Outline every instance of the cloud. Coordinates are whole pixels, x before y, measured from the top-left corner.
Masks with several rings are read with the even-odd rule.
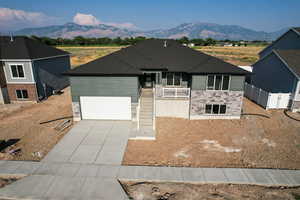
[[[74,16],[73,21],[75,23],[81,25],[88,25],[95,26],[101,24],[99,20],[97,18],[90,14],[86,14],[78,13]]]
[[[39,26],[48,25],[57,21],[57,18],[48,16],[43,13],[37,12],[29,12],[21,10],[17,10],[8,8],[0,7],[0,31],[11,30],[16,30],[28,27],[35,27]]]
[[[90,14],[77,13],[73,18],[73,22],[80,25],[87,25],[96,26],[100,24],[103,24],[112,26],[125,29],[136,29],[137,27],[132,23],[127,23],[129,22],[123,23],[107,22],[103,22],[98,19],[94,16]]]

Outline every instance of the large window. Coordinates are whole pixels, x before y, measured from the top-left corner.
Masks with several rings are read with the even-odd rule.
[[[212,104],[206,104],[205,107],[205,113],[208,114],[226,114],[226,105]]]
[[[16,93],[17,99],[28,99],[28,91],[26,90],[16,90]]]
[[[229,86],[230,76],[226,75],[208,75],[207,86],[207,90],[228,90],[229,88]]]
[[[10,65],[12,78],[25,78],[24,70],[23,65]]]
[[[172,73],[173,72],[168,72],[166,73],[167,85],[170,86],[180,86],[181,84],[182,74],[178,72]]]

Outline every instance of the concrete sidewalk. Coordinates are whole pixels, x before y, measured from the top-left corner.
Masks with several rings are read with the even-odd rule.
[[[41,162],[17,161],[0,161],[0,175],[29,175],[20,180],[0,189],[0,198],[31,199],[87,199],[110,200],[114,199],[119,200],[128,199],[118,180],[157,181],[191,182],[204,183],[218,183],[251,184],[269,186],[300,186],[300,170],[253,169],[223,168],[195,168],[173,167],[131,166],[121,166],[123,156],[129,135],[132,130],[132,123],[127,121],[107,121],[83,120],[76,124],[72,129],[54,148]]]

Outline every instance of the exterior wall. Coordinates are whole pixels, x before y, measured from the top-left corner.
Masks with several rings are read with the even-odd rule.
[[[2,88],[6,87],[6,80],[4,70],[4,62],[0,61],[0,88]]]
[[[262,58],[266,56],[271,53],[273,49],[300,49],[300,35],[295,32],[296,31],[290,30],[285,34],[281,37],[281,38],[270,45],[265,49],[261,52],[259,54],[261,59]]]
[[[294,97],[294,101],[300,101],[300,80],[298,80],[298,83],[296,88]]]
[[[257,87],[262,89],[268,92],[275,93],[294,93],[298,81],[294,74],[289,70],[274,53],[272,53],[265,58],[261,60],[254,64],[253,69],[252,84]]]
[[[193,119],[217,118],[227,118],[228,116],[236,118],[239,118],[241,113],[243,96],[243,91],[214,91],[196,90],[192,90],[191,93],[191,101],[190,118]],[[226,110],[226,114],[222,115],[211,115],[205,114],[205,104],[224,104],[227,106]]]
[[[206,90],[207,84],[207,75],[194,75],[192,78],[191,102],[190,109],[190,119],[239,119],[240,117],[242,106],[244,85],[245,77],[241,76],[231,75],[230,77],[229,90],[227,91],[215,90],[217,91],[211,90]],[[226,104],[226,114],[219,114],[215,115],[211,114],[205,114],[205,104]]]
[[[34,76],[37,84],[38,94],[40,98],[48,97],[48,96],[52,95],[54,90],[59,90],[63,89],[69,85],[69,79],[67,76],[63,76],[62,73],[65,72],[70,69],[70,60],[69,56],[62,56],[64,57],[60,57],[38,60],[34,61],[33,64]],[[43,88],[45,84],[46,88]]]
[[[171,117],[184,118],[188,119],[189,117],[189,99],[187,98],[183,99],[156,99],[155,103],[156,117]]]
[[[7,84],[12,83],[17,83],[21,84],[23,83],[27,84],[28,83],[34,83],[35,81],[33,76],[32,65],[30,61],[8,61],[10,62],[6,61],[4,63],[4,71],[6,79]],[[23,65],[24,72],[25,76],[25,78],[12,78],[12,76],[10,66],[12,64],[19,64]]]
[[[9,96],[11,103],[13,103],[17,101],[28,101],[37,102],[38,99],[37,98],[36,85],[34,84],[7,84],[7,88]],[[17,99],[16,92],[17,89],[24,89],[28,91],[28,99],[26,100],[21,100]]]
[[[132,119],[135,120],[136,116],[136,107],[138,104],[139,92],[139,88],[138,77],[132,76],[134,77],[119,77],[89,76],[73,76],[75,77],[70,77],[71,89],[73,113],[73,117],[75,121],[81,120],[80,101],[80,96],[103,96],[122,97],[122,96],[126,97],[130,96],[132,103]]]

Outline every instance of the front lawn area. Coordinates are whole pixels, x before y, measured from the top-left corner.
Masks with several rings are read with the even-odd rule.
[[[271,110],[267,111],[248,100],[244,98],[243,113],[263,114],[271,117],[270,119],[264,117],[252,115],[245,115],[239,120],[190,120],[171,118],[157,118],[157,132],[156,141],[129,140],[123,160],[123,165],[144,165],[167,166],[206,167],[232,167],[255,168],[271,168],[294,169],[300,169],[300,122],[289,118],[283,112],[283,110]],[[292,114],[300,120],[300,114]]]

